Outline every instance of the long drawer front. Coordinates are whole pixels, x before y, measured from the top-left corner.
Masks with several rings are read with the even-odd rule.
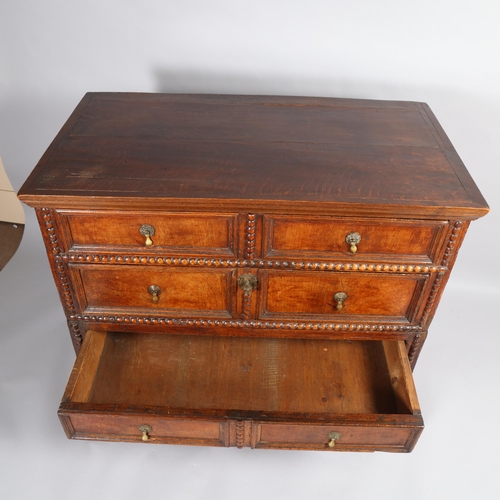
[[[411,451],[423,427],[423,423],[404,343],[400,341],[357,341],[239,338],[157,334],[120,333],[89,331],[77,359],[59,410],[59,416],[69,438],[157,443],[316,450],[389,451]]]
[[[390,419],[372,418],[365,416],[357,423],[355,417],[351,418],[348,425],[344,422],[331,421],[327,423],[287,421],[256,421],[218,417],[206,418],[195,418],[183,415],[177,416],[162,416],[147,414],[127,415],[111,411],[105,412],[85,411],[84,405],[63,405],[59,412],[59,417],[68,437],[74,439],[185,445],[307,450],[322,451],[378,451],[407,452],[412,450],[422,431],[423,425],[421,417],[415,416],[401,417]]]

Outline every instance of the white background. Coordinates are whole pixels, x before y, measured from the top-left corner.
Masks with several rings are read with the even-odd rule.
[[[16,191],[85,92],[94,91],[194,92],[304,95],[425,101],[431,106],[492,208],[492,213],[471,226],[414,374],[427,429],[410,455],[268,451],[67,441],[55,413],[75,358],[32,209],[27,209],[26,233],[18,253],[0,275],[0,499],[121,499],[144,498],[195,499],[406,499],[499,499],[500,451],[500,342],[495,318],[499,305],[499,233],[500,41],[500,2],[496,0],[374,0],[330,1],[126,0],[0,0],[0,155]]]

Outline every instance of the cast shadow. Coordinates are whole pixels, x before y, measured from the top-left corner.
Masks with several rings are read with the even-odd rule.
[[[154,74],[156,82],[156,91],[162,93],[215,94],[256,95],[289,95],[323,97],[336,97],[376,99],[381,99],[396,95],[396,89],[392,86],[384,83],[376,85],[372,82],[365,81],[335,80],[324,78],[269,74],[260,74],[240,72],[226,73],[213,71],[189,69],[155,69]]]

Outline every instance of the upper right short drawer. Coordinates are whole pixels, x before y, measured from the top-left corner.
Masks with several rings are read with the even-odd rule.
[[[264,258],[353,259],[367,261],[398,261],[436,264],[440,262],[448,239],[449,221],[423,220],[351,218],[304,216],[265,215],[264,220]]]

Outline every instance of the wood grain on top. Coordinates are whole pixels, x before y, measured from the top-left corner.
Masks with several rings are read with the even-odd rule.
[[[364,203],[381,206],[398,205],[404,212],[443,215],[461,213],[464,218],[475,218],[487,213],[487,205],[429,108],[422,103],[350,100],[344,99],[280,97],[103,93],[86,95],[46,153],[20,193],[21,199],[34,206],[41,206],[53,199],[68,206],[77,205],[75,197],[97,197],[103,207],[119,198],[133,198],[140,207],[140,200],[153,197],[172,206],[203,207],[203,200],[217,199],[222,206],[245,209],[274,203],[277,209],[288,202],[301,200],[305,209],[339,208],[341,213]]]

